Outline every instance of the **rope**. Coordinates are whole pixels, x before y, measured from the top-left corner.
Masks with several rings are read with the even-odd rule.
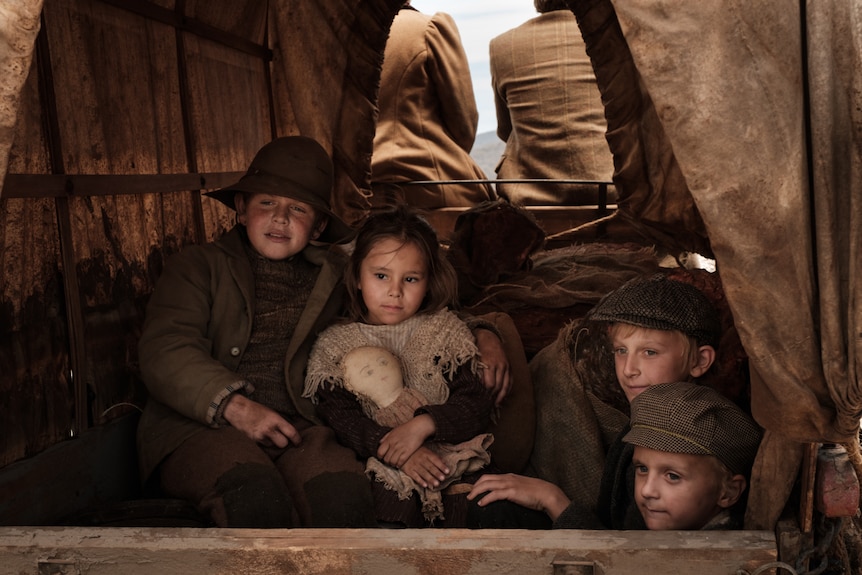
[[[825,571],[829,564],[829,556],[828,551],[832,547],[835,537],[842,529],[844,525],[844,518],[828,518],[824,517],[821,523],[825,526],[825,531],[818,544],[812,548],[800,554],[797,559],[796,563],[796,567],[798,575],[819,575]],[[819,564],[815,568],[807,570],[802,569],[805,563],[810,557],[818,556],[822,558]]]
[[[107,413],[116,408],[121,406],[125,406],[132,407],[143,413],[143,409],[135,404],[126,402],[121,402],[112,405],[103,411],[101,415],[104,417]]]
[[[858,479],[862,479],[862,453],[860,453],[860,445],[858,439],[855,442],[842,444],[846,450],[850,461]]]
[[[841,529],[840,536],[835,539],[835,542],[832,548],[832,555],[842,564],[842,573],[851,573],[850,566],[850,561],[846,541],[844,536],[845,528]]]
[[[851,565],[854,561],[851,558],[851,552],[857,563],[862,552],[862,543],[858,536],[857,514],[856,518],[852,518],[845,525],[843,531],[846,535],[840,538],[840,546],[836,551],[844,567],[845,573],[851,573]],[[850,462],[856,474],[857,479],[862,479],[862,453],[860,453],[860,443],[857,436],[857,441],[842,444],[846,450]],[[850,542],[850,547],[848,550],[848,538]],[[858,507],[862,507],[862,502],[861,500]],[[851,530],[851,533],[845,533]]]
[[[768,570],[775,569],[782,569],[788,572],[789,575],[799,575],[795,569],[790,565],[784,562],[778,561],[767,563],[760,566],[752,572],[742,569],[737,570],[736,575],[758,575]]]

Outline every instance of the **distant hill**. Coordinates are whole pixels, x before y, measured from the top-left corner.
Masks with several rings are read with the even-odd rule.
[[[505,143],[499,140],[495,132],[486,132],[477,135],[471,154],[473,158],[484,172],[487,178],[492,179],[496,177],[495,168],[502,154],[505,147]]]

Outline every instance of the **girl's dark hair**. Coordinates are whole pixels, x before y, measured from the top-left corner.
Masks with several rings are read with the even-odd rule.
[[[405,205],[400,205],[371,215],[363,224],[357,234],[355,246],[347,267],[344,281],[348,297],[347,312],[349,321],[366,321],[368,312],[359,289],[359,281],[361,264],[376,244],[383,239],[392,238],[405,244],[410,243],[417,246],[426,259],[428,270],[428,290],[419,312],[432,313],[457,304],[457,278],[455,270],[443,254],[435,230],[419,212]]]

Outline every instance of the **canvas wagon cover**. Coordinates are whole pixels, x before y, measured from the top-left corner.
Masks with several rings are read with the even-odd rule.
[[[755,492],[766,493],[776,501],[753,502],[772,521],[796,474],[800,442],[855,442],[859,426],[862,335],[862,59],[862,5],[854,0],[747,2],[743,0],[569,0],[588,46],[606,107],[609,141],[616,163],[615,182],[621,198],[619,215],[661,245],[714,255],[740,335],[751,361],[753,413],[768,432],[755,475]],[[348,220],[364,205],[363,190],[367,190],[379,54],[391,19],[400,2],[389,0],[307,2],[274,0],[269,3],[269,44],[275,52],[277,114],[289,124],[322,140],[335,156],[340,195],[333,202]],[[0,170],[5,174],[23,88],[30,65],[42,1],[21,0],[0,4]],[[783,488],[757,490],[757,482]]]
[[[752,500],[749,507],[761,505],[770,526],[790,488],[800,453],[790,442],[849,442],[856,448],[859,428],[862,333],[862,79],[862,5],[854,1],[822,2],[664,1],[616,0],[572,3],[595,66],[608,117],[608,138],[615,156],[617,188],[623,191],[622,216],[640,222],[659,243],[678,242],[681,248],[696,249],[707,241],[716,261],[741,340],[750,358],[753,416],[768,430],[755,472],[753,493],[775,501]],[[693,217],[692,201],[701,218]]]

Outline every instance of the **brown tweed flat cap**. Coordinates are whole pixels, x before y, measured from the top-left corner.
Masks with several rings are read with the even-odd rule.
[[[710,345],[717,348],[721,335],[721,326],[717,311],[708,298],[698,288],[686,283],[669,279],[660,273],[647,278],[637,278],[626,283],[604,297],[588,315],[587,319],[598,321],[619,322],[655,330],[676,330],[694,338],[699,345]]]
[[[709,387],[688,383],[671,383],[651,386],[631,401],[631,429],[622,440],[628,443],[664,452],[715,456],[735,474],[749,475],[762,435],[762,430],[749,416],[733,403]]]

